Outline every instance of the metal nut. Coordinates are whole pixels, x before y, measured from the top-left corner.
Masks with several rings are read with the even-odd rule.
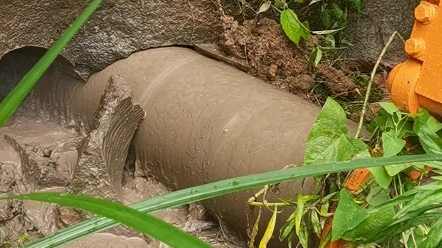
[[[410,56],[416,58],[422,56],[425,51],[425,42],[422,38],[418,37],[416,38],[412,38],[408,39],[405,43],[405,52]]]
[[[415,9],[414,16],[415,14],[415,19],[422,23],[423,24],[428,24],[433,20],[437,13],[437,11],[435,5],[432,4],[424,1],[422,1]]]

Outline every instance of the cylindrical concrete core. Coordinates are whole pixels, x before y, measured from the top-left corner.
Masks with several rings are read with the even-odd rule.
[[[171,188],[176,190],[224,179],[256,173],[282,169],[288,164],[302,164],[305,144],[313,124],[319,113],[319,108],[295,95],[276,89],[260,80],[225,64],[205,57],[189,49],[175,48],[154,49],[136,53],[125,59],[118,61],[100,72],[93,75],[86,84],[77,84],[64,92],[63,102],[67,104],[67,111],[91,125],[102,92],[111,75],[119,74],[132,86],[134,97],[146,110],[146,117],[135,135],[132,145],[139,168],[154,175]],[[247,200],[257,191],[246,191],[205,201],[204,204],[212,215],[216,216],[244,235],[252,225],[255,216],[251,216]],[[269,201],[279,198],[292,198],[299,194],[311,194],[313,189],[313,178],[300,181],[285,183],[279,186],[280,194],[276,195],[270,191]],[[279,227],[283,224],[293,209],[286,209],[278,218]],[[261,232],[265,229],[270,212],[264,209],[267,214],[262,219]],[[279,230],[275,229],[276,242]]]
[[[132,85],[134,98],[143,106],[146,112],[146,117],[136,134],[132,145],[135,150],[137,162],[144,170],[149,171],[173,189],[180,189],[229,178],[255,173],[281,169],[288,164],[299,164],[303,162],[304,145],[319,111],[318,107],[292,94],[274,88],[262,81],[227,65],[202,56],[191,50],[180,48],[161,48],[135,53],[126,59],[118,61],[102,71],[92,76],[83,87],[77,88],[72,107],[81,107],[72,111],[82,114],[91,123],[101,93],[110,76],[114,74],[119,74]],[[247,200],[256,191],[246,191],[206,201],[204,204],[212,214],[218,216],[237,231],[246,235],[247,225],[252,226],[253,222]],[[279,187],[281,194],[277,196],[269,196],[269,200],[279,197],[291,198],[298,194],[308,194],[312,192],[313,179],[284,184]],[[288,209],[278,218],[280,225],[286,220],[290,212]]]

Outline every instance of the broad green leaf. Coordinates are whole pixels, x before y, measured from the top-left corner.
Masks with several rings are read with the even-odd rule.
[[[269,0],[265,2],[260,6],[260,7],[257,13],[259,14],[260,13],[267,11],[271,6],[272,2]]]
[[[259,248],[266,248],[269,241],[272,237],[276,222],[277,214],[277,208],[276,205],[270,220],[263,236],[259,245]]]
[[[331,98],[328,98],[313,126],[312,130],[307,141],[304,159],[304,165],[308,166],[314,164],[318,164],[326,162],[333,162],[350,160],[359,155],[360,156],[365,157],[369,156],[368,149],[364,142],[361,140],[354,138],[347,129],[346,124],[347,120],[345,112],[339,104]]]
[[[397,112],[401,112],[400,111],[395,104],[388,102],[379,102],[379,105],[386,111],[391,115],[393,115]]]
[[[415,162],[442,161],[442,155],[410,155],[390,158],[380,158],[356,160],[345,162],[330,163],[305,167],[305,166],[251,175],[224,180],[194,187],[180,190],[167,194],[158,196],[129,206],[140,211],[151,213],[164,209],[177,207],[183,205],[241,191],[278,183],[334,173],[353,170],[358,168],[382,166]],[[29,248],[54,247],[79,238],[85,235],[96,233],[116,226],[117,222],[104,217],[97,217],[64,229],[47,236],[27,246]],[[378,207],[389,207],[398,203],[407,201],[415,194],[406,192],[402,195]]]
[[[316,47],[310,55],[309,58],[309,63],[314,67],[316,67],[321,60],[322,58],[322,50],[318,47]]]
[[[394,207],[387,209],[369,214],[368,214],[367,218],[360,223],[352,229],[345,232],[342,238],[354,242],[360,242],[365,243],[370,240],[374,233],[394,222],[393,218],[395,213]],[[378,235],[374,235],[375,239]]]
[[[283,29],[283,30],[289,39],[295,43],[296,45],[300,45],[299,44],[301,37],[307,40],[310,38],[310,34],[308,29],[300,22],[297,16],[292,10],[288,9],[281,11],[280,21]]]
[[[394,130],[388,130],[390,131],[383,132],[382,135],[382,141],[383,145],[384,157],[391,157],[395,156],[400,153],[405,146],[406,142],[405,140],[397,138],[396,134]]]
[[[331,240],[334,241],[344,237],[345,233],[353,229],[369,217],[366,209],[363,208],[356,204],[351,194],[345,189],[340,190],[340,197],[338,205],[332,223],[332,236]]]
[[[106,200],[84,196],[55,193],[32,193],[34,194],[20,195],[0,198],[0,200],[18,199],[19,200],[28,200],[59,204],[91,212],[114,220],[143,233],[150,236],[155,239],[160,241],[173,247],[186,247],[190,248],[199,247],[211,247],[211,246],[191,235],[171,225],[160,220],[155,217],[126,206]]]
[[[101,3],[101,0],[93,0],[61,36],[42,57],[22,79],[1,103],[0,106],[0,130],[6,122],[19,106],[30,92],[41,77],[57,57],[58,55],[88,19],[95,11]]]
[[[387,171],[388,175],[392,177],[396,175],[402,171],[406,169],[407,169],[413,165],[411,164],[401,164],[399,165],[391,165],[385,166],[385,170]]]
[[[386,167],[377,167],[373,168],[368,168],[370,171],[373,177],[378,184],[385,189],[387,189],[389,186],[391,182],[392,178],[387,172],[388,171],[384,168]]]
[[[417,247],[419,248],[432,248],[441,247],[442,241],[442,216],[431,228],[426,239]]]
[[[389,192],[380,186],[376,186],[376,187],[371,188],[369,193],[367,197],[366,198],[366,202],[370,205],[368,206],[374,207],[386,202],[389,200],[390,200]]]

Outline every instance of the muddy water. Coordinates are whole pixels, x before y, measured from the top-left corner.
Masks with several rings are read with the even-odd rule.
[[[68,115],[54,117],[51,111],[40,105],[39,97],[46,97],[43,90],[38,93],[32,94],[9,122],[0,132],[0,196],[44,191],[65,192],[73,192],[72,182],[78,177],[79,163],[82,159],[84,143],[89,140],[90,129],[70,120]],[[33,202],[9,201],[0,203],[0,247],[11,245],[17,247],[84,220],[88,215],[70,208],[55,205]],[[244,243],[230,234],[227,230],[208,218],[203,207],[197,203],[192,205],[154,213],[157,217],[193,234],[216,247],[245,247]],[[124,166],[121,177],[121,184],[111,186],[117,194],[117,200],[124,204],[130,204],[169,192],[167,188],[150,175],[136,175],[133,164],[128,161]],[[90,236],[63,246],[64,247],[166,247],[165,245],[125,228],[114,228],[108,231]],[[3,81],[0,96],[4,95],[30,67],[33,61],[41,55],[37,52],[30,54],[26,52],[7,56],[0,62],[0,77]],[[56,71],[63,67],[56,63],[54,67],[42,79],[37,88],[44,89],[46,80],[55,80],[50,75],[56,74],[61,83],[69,83],[76,82],[71,73],[57,74]],[[99,151],[92,160],[103,161]],[[128,153],[121,153],[122,158],[112,158],[125,161]]]

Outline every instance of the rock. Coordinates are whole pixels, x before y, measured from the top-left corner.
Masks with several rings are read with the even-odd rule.
[[[180,0],[162,1],[133,0],[129,1],[115,0],[104,1],[97,10],[65,49],[62,54],[74,64],[78,64],[77,69],[84,79],[93,71],[99,70],[119,59],[126,57],[136,51],[148,48],[178,44],[183,45],[212,42],[216,40],[221,29],[221,24],[219,20],[219,12],[213,0],[189,0],[184,2]],[[84,9],[90,1],[86,0],[63,1],[53,0],[17,0],[3,2],[0,7],[0,57],[12,50],[27,46],[32,46],[49,48]]]
[[[349,13],[348,20],[348,25],[341,36],[353,45],[346,49],[346,60],[348,64],[360,70],[366,71],[370,71],[388,40],[394,31],[398,31],[406,40],[410,36],[414,21],[414,10],[421,0],[405,0],[403,1],[363,1],[361,13]],[[392,68],[396,64],[406,59],[405,53],[403,49],[403,43],[398,36],[392,43],[382,61],[383,65],[388,68]]]

